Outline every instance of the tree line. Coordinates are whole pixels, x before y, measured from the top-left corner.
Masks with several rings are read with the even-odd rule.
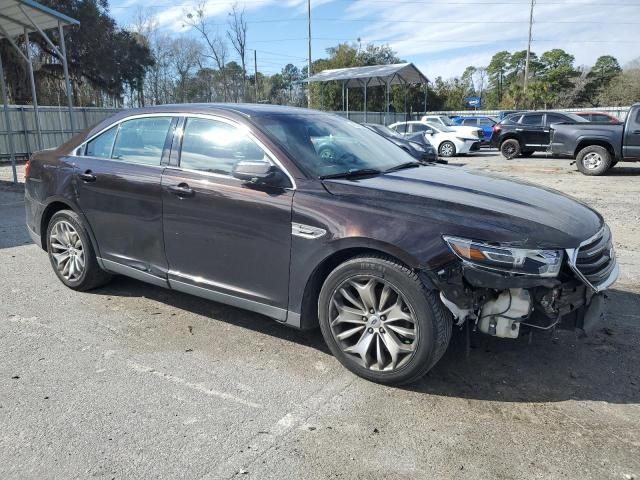
[[[310,93],[312,107],[333,110],[342,109],[342,88],[338,83],[313,84],[308,88],[302,81],[307,75],[307,68],[289,62],[277,73],[269,75],[253,69],[254,50],[249,48],[247,41],[248,27],[244,10],[236,4],[231,6],[225,25],[215,24],[206,13],[206,1],[185,9],[182,21],[190,32],[180,35],[168,35],[159,28],[155,18],[140,10],[129,28],[121,28],[110,15],[108,0],[43,0],[42,3],[80,21],[80,26],[64,28],[75,105],[83,106],[142,106],[171,103],[194,102],[259,102],[305,106]],[[531,51],[526,92],[524,86],[526,51],[495,53],[487,65],[468,66],[460,76],[447,79],[437,77],[428,83],[427,110],[459,110],[465,108],[465,97],[479,96],[485,109],[624,106],[640,99],[640,60],[621,67],[616,58],[610,55],[600,56],[592,66],[577,66],[573,55],[561,49],[552,49],[539,55]],[[61,66],[47,43],[38,34],[31,34],[29,46],[21,38],[17,39],[21,48],[29,48],[33,59],[40,104],[57,105],[64,104],[64,85]],[[398,63],[405,62],[388,45],[342,43],[326,50],[326,57],[312,62],[312,74],[327,69]],[[0,45],[11,103],[31,104],[31,96],[26,64],[4,39]],[[390,111],[424,111],[424,90],[422,86],[395,86],[390,90]],[[370,111],[383,111],[386,107],[383,87],[368,90],[367,106]],[[352,110],[362,110],[364,101],[362,89],[350,89],[349,104]],[[55,43],[58,32],[50,32]],[[258,65],[262,58],[258,50]]]

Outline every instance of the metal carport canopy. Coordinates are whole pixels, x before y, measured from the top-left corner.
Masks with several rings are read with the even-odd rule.
[[[401,63],[399,64],[380,65],[370,66],[345,68],[325,70],[312,76],[305,80],[307,82],[319,82],[338,81],[345,82],[345,87],[360,87],[366,82],[368,86],[380,86],[388,84],[419,84],[428,83],[427,77],[412,63]]]
[[[323,98],[323,92],[322,83],[336,81],[342,84],[342,107],[344,112],[346,104],[347,118],[349,118],[349,87],[362,87],[364,92],[364,101],[363,108],[365,123],[367,120],[367,88],[374,86],[385,86],[385,109],[386,115],[384,121],[386,125],[389,110],[390,96],[389,92],[390,86],[400,84],[405,86],[405,113],[406,111],[406,95],[407,85],[424,84],[424,107],[426,112],[427,103],[428,79],[413,63],[401,63],[399,64],[378,65],[325,70],[309,77],[303,81],[310,83],[315,82],[321,82],[321,97]]]
[[[29,78],[31,86],[38,145],[42,150],[42,139],[33,66],[29,44],[29,33],[37,33],[49,46],[62,63],[64,75],[71,129],[74,132],[72,91],[69,76],[65,42],[64,41],[63,26],[79,25],[79,21],[36,2],[32,0],[0,0],[0,40],[6,39],[28,66]],[[11,124],[8,109],[7,89],[5,84],[3,66],[0,58],[0,82],[1,92],[4,108],[4,113],[13,173],[14,182],[17,183],[17,176]],[[57,47],[45,32],[57,28],[59,45]],[[24,48],[20,47],[15,40],[20,35],[24,35]]]
[[[35,32],[39,30],[33,24],[35,23],[42,31],[57,28],[60,23],[64,25],[79,25],[79,21],[31,0],[0,0],[0,24],[1,30],[0,37],[7,36],[13,38],[23,34],[25,29],[29,32]]]

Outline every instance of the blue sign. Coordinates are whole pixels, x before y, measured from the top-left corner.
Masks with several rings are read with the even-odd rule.
[[[465,100],[465,104],[470,107],[474,107],[477,108],[481,106],[481,99],[482,98],[473,96],[474,97],[466,97]]]

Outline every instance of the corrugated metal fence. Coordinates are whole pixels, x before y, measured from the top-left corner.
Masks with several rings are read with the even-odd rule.
[[[38,149],[34,112],[32,106],[9,106],[15,152],[17,159],[25,158]],[[43,106],[39,107],[41,128],[44,148],[56,147],[68,139],[72,134],[67,107]],[[73,112],[76,131],[80,131],[96,124],[120,110],[115,108],[81,107],[75,107]],[[367,122],[387,125],[406,120],[418,119],[423,113],[415,113],[407,114],[400,112],[367,112]],[[5,122],[4,115],[0,115],[0,161],[9,159],[9,149],[8,134]],[[556,111],[574,112],[595,110],[609,113],[623,120],[629,107],[610,107],[593,109],[561,109]],[[498,110],[460,111],[428,112],[432,114],[463,115],[496,115]],[[364,111],[350,111],[348,116],[351,120],[361,123],[365,121]],[[337,111],[333,113],[346,117],[348,112]]]
[[[9,113],[13,136],[13,142],[17,159],[27,157],[33,152],[38,150],[37,135],[33,106],[9,106]],[[67,107],[49,106],[40,106],[39,111],[43,148],[56,147],[72,136],[69,114]],[[83,130],[96,124],[120,110],[113,108],[77,107],[73,109],[74,124],[77,132]],[[0,115],[0,160],[6,160],[10,157],[8,133],[4,115]]]

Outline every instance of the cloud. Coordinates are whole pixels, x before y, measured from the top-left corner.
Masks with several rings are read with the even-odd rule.
[[[363,42],[387,43],[398,52],[399,56],[422,66],[427,74],[432,77],[439,75],[446,77],[458,75],[469,65],[482,66],[487,64],[492,54],[501,50],[526,50],[528,33],[529,2],[514,0],[490,0],[486,3],[465,0],[393,3],[376,0],[358,0],[347,8],[348,18],[372,20],[360,31]],[[563,48],[576,57],[576,65],[592,64],[599,55],[612,54],[624,64],[637,56],[637,46],[630,41],[637,36],[640,7],[627,4],[611,7],[604,14],[602,0],[570,0],[550,3],[544,0],[536,4],[532,50],[539,54],[552,48]]]

